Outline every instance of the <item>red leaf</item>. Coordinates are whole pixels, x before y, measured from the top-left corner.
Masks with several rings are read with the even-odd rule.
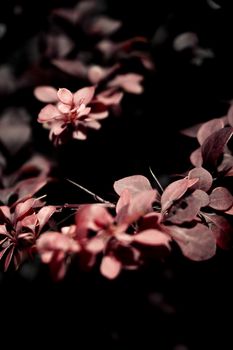
[[[11,217],[10,208],[7,206],[0,206],[0,220],[4,222],[4,223],[8,223],[6,222],[11,221]]]
[[[161,199],[162,210],[163,212],[167,210],[173,203],[175,201],[182,197],[190,187],[191,187],[198,182],[198,179],[193,179],[183,178],[185,179],[178,180],[174,182],[169,185],[168,186],[163,193]]]
[[[18,194],[19,199],[17,201],[14,205],[18,202],[20,201],[20,202],[27,199],[31,197],[36,193],[43,187],[47,184],[48,180],[48,178],[40,177],[36,178],[32,178],[18,182],[14,188],[14,193]]]
[[[183,228],[176,226],[170,226],[169,231],[172,238],[174,239],[181,249],[184,255],[188,258],[195,261],[200,261],[209,259],[215,255],[216,249],[216,244],[214,236],[212,232],[208,227],[198,223],[197,225],[192,228]]]
[[[212,134],[217,131],[223,128],[224,127],[224,123],[222,119],[216,119],[218,118],[205,122],[207,123],[202,124],[202,125],[198,131],[197,136],[199,142],[201,146],[207,138]]]
[[[208,137],[203,144],[201,148],[203,159],[203,163],[207,166],[212,168],[216,168],[219,159],[222,155],[224,151],[225,146],[231,137],[233,132],[233,128],[231,127],[226,127],[224,128],[219,130],[215,132]]]
[[[20,220],[31,211],[36,200],[35,198],[29,198],[31,199],[27,199],[27,200],[16,205],[14,219],[15,221],[19,221]]]
[[[200,180],[195,184],[194,184],[192,188],[194,189],[198,189],[202,190],[206,192],[211,188],[213,180],[211,174],[205,169],[201,167],[196,167],[189,172],[188,177],[190,179],[197,178]]]
[[[39,222],[39,233],[40,233],[44,226],[48,221],[52,215],[56,212],[56,207],[54,206],[46,206],[42,208],[41,208],[37,214],[37,218]]]
[[[34,214],[25,217],[21,222],[22,227],[26,227],[27,228],[34,233],[35,233],[36,226],[38,225],[38,221],[37,217],[35,213],[32,213]]]
[[[8,269],[12,259],[14,252],[15,248],[14,245],[12,245],[6,256],[4,264],[4,271],[5,273]]]
[[[152,190],[151,184],[147,178],[141,175],[136,175],[132,176],[126,177],[117,181],[115,181],[114,185],[114,189],[118,195],[121,195],[122,192],[127,189],[130,193],[132,195],[134,195],[142,191],[147,191]]]
[[[106,256],[104,257],[103,257],[100,268],[101,274],[105,277],[109,279],[113,279],[117,277],[118,276],[120,272],[122,267],[121,262],[116,259],[115,257],[111,256]]]
[[[226,188],[222,187],[218,187],[214,189],[210,195],[210,201],[209,206],[214,209],[224,211],[229,209],[233,204],[233,197],[229,191]]]

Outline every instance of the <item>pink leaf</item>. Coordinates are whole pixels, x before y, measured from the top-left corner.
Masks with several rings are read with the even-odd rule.
[[[120,272],[122,267],[121,262],[112,256],[106,256],[104,257],[103,257],[100,268],[101,274],[105,277],[109,279],[113,279],[117,277],[118,276]]]
[[[170,226],[169,229],[171,237],[175,240],[180,247],[184,255],[188,258],[195,261],[200,261],[209,259],[215,255],[216,249],[216,244],[214,236],[212,232],[208,227],[198,223],[192,228],[184,228],[176,226]]]
[[[109,106],[114,105],[118,105],[121,101],[123,97],[123,93],[121,92],[116,92],[116,90],[114,89],[107,89],[96,96],[97,100],[104,104],[104,105]]]
[[[213,180],[211,174],[205,169],[201,167],[196,167],[189,172],[188,177],[190,179],[197,178],[200,180],[195,184],[194,184],[192,188],[194,189],[198,189],[202,190],[206,192],[211,188]]]
[[[121,195],[122,192],[127,189],[131,195],[134,195],[142,191],[147,191],[152,190],[151,184],[147,178],[141,175],[136,175],[127,177],[124,178],[119,180],[114,183],[114,189],[118,195]]]
[[[100,16],[93,19],[92,23],[89,23],[88,27],[87,28],[88,34],[94,35],[105,36],[110,35],[117,31],[121,26],[122,25],[120,21],[115,20],[104,16]]]
[[[106,245],[106,243],[103,238],[97,237],[93,237],[95,238],[90,239],[87,243],[85,247],[85,249],[93,254],[97,254],[101,252],[105,249]]]
[[[210,195],[210,201],[209,206],[214,209],[224,211],[229,209],[233,204],[233,197],[229,191],[226,188],[222,187],[218,187],[214,189]]]
[[[81,78],[85,78],[87,74],[87,68],[82,62],[77,60],[59,59],[54,59],[52,62],[57,68],[66,73],[73,76]]]
[[[80,104],[88,105],[91,101],[93,98],[95,91],[95,87],[93,86],[89,87],[86,87],[79,90],[74,93],[74,101],[75,105],[82,105]]]
[[[80,248],[79,244],[71,238],[62,234],[58,232],[46,232],[40,236],[36,243],[38,251],[42,256],[42,261],[43,259],[43,254],[48,252],[61,251],[66,253],[71,252],[79,252]]]
[[[224,212],[226,213],[224,214],[233,215],[233,205],[231,208]]]
[[[189,137],[195,138],[197,137],[197,133],[200,128],[201,127],[203,123],[198,123],[200,124],[197,124],[191,127],[181,130],[181,134],[182,134]]]
[[[152,210],[152,205],[155,200],[156,200],[157,196],[157,192],[153,190],[148,190],[150,191],[145,191],[137,193],[133,197],[130,201],[129,205],[122,208],[118,214],[116,219],[119,224],[122,224],[129,225],[136,221]]]
[[[139,94],[143,92],[143,88],[140,84],[143,79],[143,78],[141,75],[133,73],[130,73],[126,74],[116,76],[111,82],[108,83],[109,88],[110,87],[120,87],[128,93]]]
[[[111,224],[112,224],[114,220],[113,218],[103,206],[98,204],[95,204],[91,205],[87,205],[82,207],[78,212],[76,216],[77,234],[79,238],[83,238],[86,237],[89,230],[98,231],[107,227]]]
[[[58,102],[57,101],[57,90],[54,88],[50,86],[39,86],[35,88],[34,93],[35,97],[39,100],[43,102],[50,103]]]
[[[190,187],[191,187],[198,182],[198,179],[193,179],[183,178],[185,179],[178,180],[174,182],[169,185],[168,186],[163,193],[161,199],[162,210],[163,212],[167,210],[173,203],[175,201],[182,197]]]
[[[203,163],[203,159],[202,155],[201,148],[199,148],[197,149],[191,153],[190,158],[191,163],[195,166],[197,167],[201,167]]]
[[[72,104],[73,100],[73,95],[68,89],[64,88],[60,88],[57,93],[57,96],[60,101],[65,104],[70,105]]]
[[[169,236],[162,232],[158,230],[154,229],[149,229],[139,233],[134,236],[133,237],[134,242],[146,245],[156,246],[165,245],[169,250],[170,248],[169,242],[171,241],[171,238]]]
[[[48,104],[41,110],[38,117],[38,121],[42,123],[44,123],[52,120],[59,116],[60,114],[59,110],[54,105]]]
[[[202,124],[202,125],[198,131],[197,135],[197,139],[198,139],[200,145],[202,145],[207,138],[212,134],[217,131],[223,128],[224,127],[224,123],[222,119],[216,119],[218,118],[205,122],[207,123]]]
[[[116,205],[116,213],[118,213],[125,205],[129,204],[131,198],[130,193],[128,189],[126,189],[122,191],[119,199]]]

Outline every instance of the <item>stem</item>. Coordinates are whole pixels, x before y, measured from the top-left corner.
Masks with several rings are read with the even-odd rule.
[[[97,195],[91,191],[80,185],[81,184],[76,183],[69,179],[66,180],[68,181],[82,190],[94,197],[95,200],[108,206],[113,208],[114,207],[116,206],[112,203],[108,201]]]

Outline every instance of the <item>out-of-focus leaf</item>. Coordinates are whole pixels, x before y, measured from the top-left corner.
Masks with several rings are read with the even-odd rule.
[[[192,228],[185,228],[177,226],[170,226],[169,229],[171,237],[174,239],[181,249],[184,255],[188,258],[195,261],[200,261],[209,259],[215,255],[216,249],[216,241],[214,236],[211,230],[206,226],[198,223]]]

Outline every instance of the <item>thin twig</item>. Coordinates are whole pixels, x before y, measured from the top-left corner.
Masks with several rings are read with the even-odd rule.
[[[104,204],[110,207],[114,207],[116,206],[112,203],[108,201],[97,195],[91,191],[80,185],[81,184],[76,183],[73,181],[69,179],[66,180],[68,181],[79,188],[92,196],[93,196],[96,201]]]
[[[149,169],[152,176],[156,182],[156,183],[158,186],[161,193],[161,195],[164,191],[164,190],[161,184],[158,179],[153,172],[150,166]]]
[[[73,212],[69,215],[67,216],[57,223],[56,222],[56,226],[58,226],[69,219],[70,218],[76,214],[76,211]]]

